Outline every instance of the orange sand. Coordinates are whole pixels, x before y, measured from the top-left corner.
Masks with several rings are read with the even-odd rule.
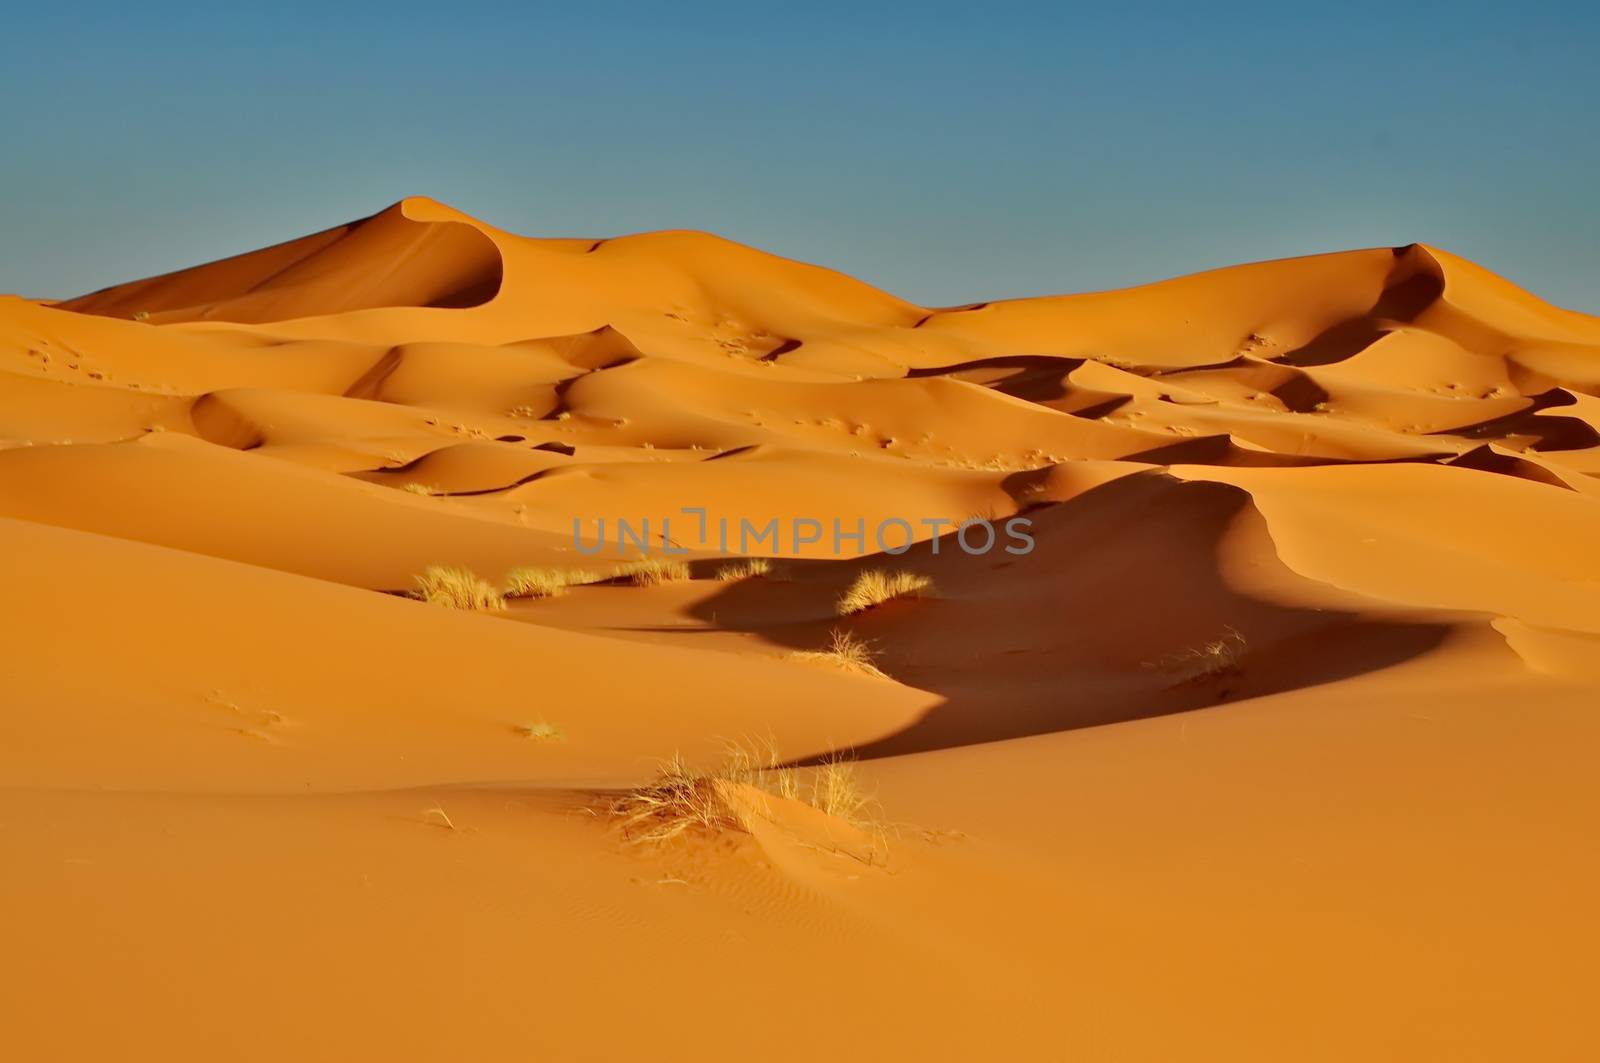
[[[1143,1060],[1580,1060],[1600,1055],[1592,1014],[1600,819],[1600,320],[1555,308],[1443,250],[1413,245],[1242,266],[1122,291],[935,309],[701,233],[669,232],[593,241],[524,239],[416,197],[370,219],[250,254],[52,304],[0,296],[0,553],[5,589],[0,1030],[14,1060],[424,1060],[1036,1058]],[[686,504],[747,520],[1030,517],[1036,550],[975,556],[922,539],[899,558],[839,556],[825,540],[769,578],[717,582],[716,543],[674,520],[696,578],[642,589],[608,582],[476,614],[398,596],[427,565],[462,565],[495,582],[517,566],[610,568],[573,550],[572,520],[670,515]],[[781,804],[743,830],[630,846],[603,813],[608,794],[641,782],[673,751],[706,766],[740,736],[758,736],[800,763],[849,749],[886,825],[882,846],[851,847],[814,810]],[[834,599],[870,567],[930,575],[937,591],[839,620]],[[835,627],[871,641],[886,679],[791,656],[823,647]],[[1227,667],[1190,667],[1221,639]],[[560,729],[549,741],[518,733],[530,721]]]

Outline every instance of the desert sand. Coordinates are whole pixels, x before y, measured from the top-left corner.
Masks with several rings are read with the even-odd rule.
[[[1557,308],[1443,249],[1412,244],[1240,266],[1119,291],[927,309],[831,271],[689,231],[586,240],[522,238],[419,196],[350,225],[211,264],[56,302],[0,296],[0,564],[4,564],[0,1029],[12,1060],[608,1060],[613,1059],[1576,1060],[1600,1057],[1592,1013],[1600,883],[1600,319]],[[904,554],[806,544],[760,573],[719,580],[721,546],[685,518],[649,550],[682,549],[689,577],[640,586],[575,548],[572,521],[670,516],[686,506],[748,521],[1029,518],[1033,552],[968,554],[921,527]],[[500,588],[517,568],[592,571],[579,585],[476,612],[410,596],[429,566],[456,566]],[[657,839],[672,822],[630,803],[674,754],[721,818]],[[923,590],[841,617],[836,602],[860,573],[877,570],[924,576]],[[713,779],[733,742],[795,767],[758,776]],[[842,759],[865,805],[841,811],[806,795]],[[836,631],[867,648],[871,663],[821,656]]]

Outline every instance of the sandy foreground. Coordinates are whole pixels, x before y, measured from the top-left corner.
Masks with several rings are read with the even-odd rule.
[[[421,197],[364,220],[254,253],[56,303],[0,296],[0,784],[0,1030],[6,1059],[25,1060],[612,1060],[616,1059],[1585,1060],[1600,1058],[1593,1003],[1600,938],[1600,319],[1562,310],[1447,252],[1417,244],[1242,266],[1121,291],[929,309],[839,275],[695,232],[552,241],[509,234]],[[768,572],[722,580],[718,519],[866,523],[865,546],[783,541]],[[477,612],[407,597],[428,567],[465,568],[498,588],[519,568],[591,571],[589,582]],[[681,550],[691,577],[639,587],[573,541],[617,519],[650,521],[649,551]],[[674,753],[718,822],[650,842],[669,819],[616,814]],[[1033,551],[968,553],[919,521],[1031,520]],[[837,600],[872,570],[926,576],[924,590],[841,618]],[[797,767],[716,780],[733,742]],[[909,550],[882,553],[869,530],[897,517],[914,526]],[[842,811],[815,796],[835,772],[869,801]],[[870,664],[818,656],[838,631],[866,647]]]

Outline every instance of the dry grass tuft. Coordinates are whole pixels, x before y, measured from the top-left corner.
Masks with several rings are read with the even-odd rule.
[[[863,789],[857,776],[854,763],[846,760],[831,760],[818,767],[813,777],[809,804],[831,816],[858,827],[869,825],[872,819],[870,813],[873,802]]]
[[[647,558],[621,565],[614,570],[614,576],[626,580],[635,586],[646,587],[691,579],[691,573],[688,565],[683,561],[664,558]]]
[[[430,485],[414,482],[403,484],[401,490],[411,493],[428,496],[432,496],[438,493],[438,489]]]
[[[540,598],[557,596],[564,593],[568,587],[594,583],[606,578],[600,574],[584,570],[567,570],[524,567],[511,571],[506,578],[504,593],[507,598]]]
[[[425,602],[472,611],[496,611],[505,609],[505,601],[491,584],[467,570],[433,565],[416,578],[416,588],[411,595]]]
[[[767,558],[751,557],[722,566],[716,573],[716,579],[720,581],[733,581],[766,576],[772,573],[772,564]]]
[[[754,745],[730,744],[725,762],[712,772],[696,772],[677,753],[661,765],[653,781],[616,797],[607,808],[631,843],[660,843],[690,832],[750,831],[749,812],[733,807],[719,792],[718,782],[741,784],[783,799],[802,801],[857,828],[878,830],[871,799],[862,789],[851,762],[839,760],[828,761],[815,770],[809,789],[802,787],[796,769],[784,767],[771,743]]]
[[[879,569],[862,572],[837,603],[837,613],[842,616],[853,615],[898,597],[925,597],[931,595],[933,584],[930,578],[914,573],[902,571],[887,575]]]
[[[423,821],[432,825],[444,828],[455,833],[458,829],[448,814],[441,806],[435,805],[422,811]],[[429,819],[430,816],[439,817],[437,822]]]
[[[717,794],[714,777],[700,774],[691,769],[678,753],[658,767],[656,778],[649,783],[626,792],[612,802],[609,810],[619,821],[624,834],[632,843],[664,842],[695,828],[713,832],[730,829],[746,831],[742,816]]]
[[[532,721],[512,726],[513,732],[524,738],[539,741],[549,741],[558,740],[563,737],[562,732],[556,727],[543,721]]]
[[[1229,625],[1223,635],[1200,646],[1187,649],[1152,662],[1146,662],[1143,667],[1169,675],[1177,682],[1196,682],[1240,673],[1247,646],[1246,637]]]
[[[830,633],[830,644],[828,649],[821,651],[798,651],[788,655],[793,659],[828,663],[849,671],[881,678],[889,677],[874,664],[876,654],[866,640],[859,639],[850,632],[834,628]]]

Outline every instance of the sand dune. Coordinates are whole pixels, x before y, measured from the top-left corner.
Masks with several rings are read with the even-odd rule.
[[[862,1058],[1427,1059],[1588,1058],[1586,958],[1595,950],[1597,685],[1600,677],[1600,320],[1555,307],[1441,248],[1407,245],[1240,266],[1119,291],[924,308],[832,271],[689,231],[579,240],[522,238],[417,196],[360,221],[231,258],[53,303],[0,297],[0,555],[6,587],[1,906],[9,913],[4,1022],[19,1059],[99,1059],[158,1042],[166,1059]],[[711,818],[668,842],[634,844],[615,810],[675,752],[709,774],[734,742],[772,751],[774,766],[686,782]],[[529,567],[571,583],[463,611],[407,596],[430,566],[463,568],[499,590]],[[1032,549],[968,551],[954,526],[1022,518]],[[841,616],[840,598],[869,573],[903,574],[900,595]],[[861,813],[823,793],[837,770],[873,799]],[[687,566],[640,575],[616,569],[647,554]],[[725,573],[741,553],[771,564]]]
[[[471,226],[448,220],[416,220],[403,203],[368,218],[271,247],[195,268],[106,289],[58,304],[67,310],[113,317],[133,316],[162,323],[186,321],[265,322],[379,307],[472,307],[494,298],[503,277],[503,264],[494,243]]]

